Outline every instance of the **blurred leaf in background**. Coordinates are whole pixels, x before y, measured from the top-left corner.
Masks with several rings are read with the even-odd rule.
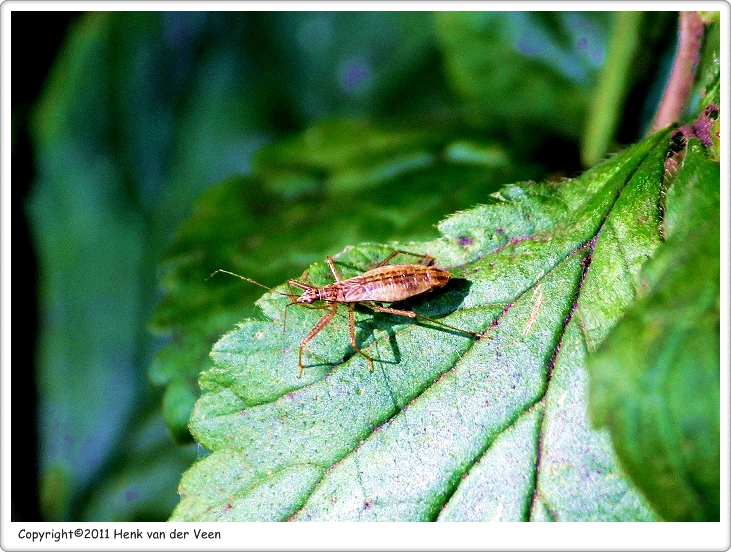
[[[27,204],[39,267],[40,331],[36,364],[41,512],[46,520],[99,520],[166,519],[177,502],[176,486],[181,474],[200,452],[174,441],[189,442],[188,417],[198,395],[198,375],[213,365],[207,354],[217,338],[251,315],[258,289],[233,278],[205,278],[220,267],[275,285],[349,245],[362,242],[425,241],[439,237],[435,225],[448,214],[483,202],[505,183],[579,170],[577,141],[591,112],[588,106],[605,54],[613,14],[449,13],[396,12],[106,13],[83,14],[73,25],[34,112],[32,130],[37,176]],[[644,47],[646,58],[673,46],[658,29],[675,27],[672,19],[644,18],[637,33],[660,38]],[[644,100],[650,85],[630,69],[628,98],[639,82]],[[642,127],[638,118],[619,124]],[[147,320],[159,337],[148,334]],[[159,265],[162,294],[156,286]]]
[[[12,348],[27,351],[22,357],[16,356],[12,365],[12,415],[10,430],[5,436],[12,435],[11,461],[13,465],[26,465],[35,473],[40,451],[36,437],[37,431],[35,353],[39,308],[36,300],[37,286],[37,261],[25,212],[27,195],[36,174],[28,125],[29,114],[40,93],[48,71],[63,40],[69,23],[81,15],[74,12],[52,13],[38,13],[18,12],[12,14],[13,30],[10,47],[3,50],[4,60],[10,53],[11,85],[11,170],[13,185],[10,202],[2,202],[5,209],[9,205],[14,216],[10,217],[13,248],[12,281],[25,283],[27,293],[17,295],[13,301],[16,311],[24,314],[13,318]],[[40,519],[36,478],[24,478],[24,492],[12,491],[12,519]],[[41,40],[29,30],[44,24],[47,30]],[[0,6],[0,12],[4,24],[6,11]],[[30,51],[34,62],[27,63]],[[3,258],[5,268],[11,265]]]

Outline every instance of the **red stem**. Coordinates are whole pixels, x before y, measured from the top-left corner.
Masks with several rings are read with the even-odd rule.
[[[703,32],[703,21],[697,12],[681,12],[680,17],[679,42],[677,53],[670,78],[661,103],[652,126],[651,133],[679,120],[683,108],[689,97],[702,36]]]

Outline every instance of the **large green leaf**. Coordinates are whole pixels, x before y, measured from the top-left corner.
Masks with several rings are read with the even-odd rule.
[[[173,520],[405,520],[456,519],[650,520],[658,517],[617,464],[608,432],[593,430],[588,421],[586,360],[632,303],[643,284],[640,271],[660,244],[660,201],[668,133],[659,133],[573,180],[555,184],[520,184],[502,188],[487,205],[454,215],[440,224],[441,237],[429,242],[348,248],[335,262],[344,278],[365,270],[394,247],[431,254],[455,276],[447,288],[409,301],[415,311],[457,327],[488,334],[479,339],[429,324],[363,310],[356,313],[358,344],[374,358],[375,371],[348,346],[347,318],[343,312],[304,349],[305,374],[296,378],[299,343],[323,312],[291,306],[283,328],[286,297],[269,292],[258,303],[266,318],[245,320],[216,344],[211,355],[216,366],[201,376],[202,394],[190,423],[195,438],[213,453],[190,468],[179,485],[182,498]],[[302,276],[317,286],[333,280],[324,263],[318,263]]]

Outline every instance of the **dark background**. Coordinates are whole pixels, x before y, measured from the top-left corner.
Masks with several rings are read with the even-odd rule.
[[[11,59],[11,97],[13,136],[11,165],[12,175],[12,240],[13,260],[11,276],[17,291],[13,297],[13,330],[12,347],[15,351],[12,369],[12,412],[11,429],[13,438],[11,456],[13,469],[24,471],[23,485],[12,485],[12,520],[41,520],[37,498],[37,432],[34,406],[37,400],[35,382],[34,350],[38,324],[36,260],[24,208],[24,204],[35,175],[33,153],[28,132],[28,120],[31,108],[39,96],[46,77],[62,44],[69,25],[82,14],[75,12],[12,12]]]

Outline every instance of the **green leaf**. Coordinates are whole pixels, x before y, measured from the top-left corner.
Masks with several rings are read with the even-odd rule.
[[[704,33],[701,51],[698,57],[698,66],[694,69],[695,75],[690,101],[691,105],[699,104],[698,112],[712,104],[720,105],[720,80],[721,58],[720,54],[721,44],[721,28],[719,20],[720,12],[707,12],[704,18],[707,22],[704,28]],[[695,110],[689,110],[685,113],[684,122],[690,122],[697,114]]]
[[[626,470],[665,519],[719,521],[720,511],[720,228],[719,163],[709,158],[696,139],[691,141],[685,160],[668,193],[665,223],[667,239],[658,249],[656,256],[644,267],[640,292],[638,299],[589,364],[592,377],[592,417],[596,423],[610,428],[620,458]]]
[[[284,311],[289,298],[270,291],[257,302],[266,318],[245,320],[215,344],[211,356],[216,366],[199,378],[203,392],[191,419],[191,429],[198,442],[213,452],[185,473],[180,485],[181,499],[172,520],[455,520],[459,519],[648,520],[658,517],[617,463],[608,432],[592,429],[588,421],[586,356],[600,344],[633,301],[642,283],[641,270],[660,244],[660,198],[668,133],[658,133],[579,177],[559,184],[515,184],[492,195],[490,204],[456,214],[438,225],[442,236],[430,242],[349,248],[335,258],[343,279],[362,272],[396,248],[431,254],[455,276],[445,289],[411,299],[404,306],[458,328],[487,333],[480,340],[427,322],[356,309],[356,341],[374,359],[375,371],[349,346],[347,317],[343,311],[304,348],[305,376],[296,378],[299,343],[323,312],[294,306]],[[325,263],[316,263],[301,278],[320,286],[333,280]]]

